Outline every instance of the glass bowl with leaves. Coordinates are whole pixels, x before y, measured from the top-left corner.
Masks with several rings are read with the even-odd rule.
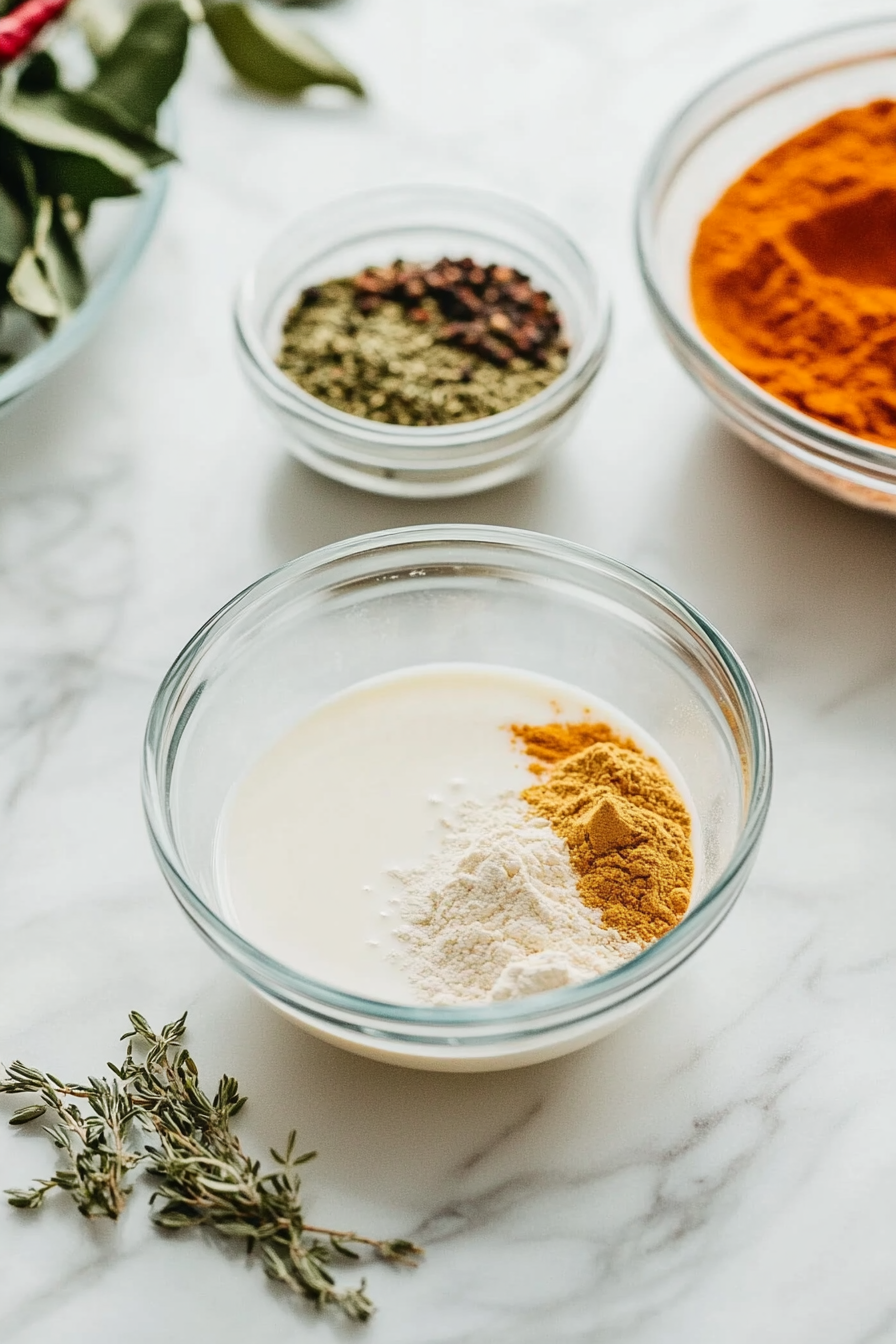
[[[175,157],[168,146],[173,123],[166,101],[183,68],[191,26],[204,21],[238,78],[269,95],[295,96],[314,84],[339,84],[357,96],[364,92],[356,77],[313,40],[276,15],[227,0],[204,9],[194,0],[188,9],[178,0],[148,0],[130,13],[105,0],[83,0],[57,25],[70,0],[30,0],[6,5],[0,0],[0,364],[0,410],[7,407],[70,357],[87,339],[135,266],[153,230],[166,192],[164,167]]]
[[[133,269],[153,230],[166,192],[166,174],[157,172],[175,157],[156,137],[155,126],[160,108],[181,71],[190,23],[180,6],[167,0],[140,8],[107,50],[91,61],[80,31],[69,25],[56,35],[52,50],[28,47],[4,69],[0,97],[0,266],[3,278],[0,348],[6,369],[0,377],[0,408],[7,407],[70,357],[89,336]],[[4,24],[23,23],[30,0],[0,20],[0,44]],[[170,114],[162,131],[170,134]]]

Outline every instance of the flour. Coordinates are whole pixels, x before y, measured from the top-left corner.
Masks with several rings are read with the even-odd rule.
[[[471,801],[460,804],[438,851],[420,868],[395,871],[405,888],[397,937],[403,944],[400,963],[423,1001],[445,1004],[508,999],[582,982],[620,966],[641,950],[640,945],[623,939],[614,929],[603,928],[599,911],[587,908],[579,897],[566,843],[513,792],[487,804]]]

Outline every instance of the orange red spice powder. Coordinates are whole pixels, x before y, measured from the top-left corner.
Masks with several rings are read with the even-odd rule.
[[[896,448],[896,101],[879,100],[828,116],[763,156],[729,187],[701,223],[691,260],[691,296],[697,322],[707,339],[733,365],[774,396],[833,427]]]

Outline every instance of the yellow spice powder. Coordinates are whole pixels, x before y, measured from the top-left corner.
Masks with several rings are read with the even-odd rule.
[[[604,923],[631,939],[647,943],[665,934],[681,920],[688,907],[694,872],[690,814],[663,767],[629,739],[621,738],[608,725],[587,722],[578,724],[511,725],[512,734],[542,770],[550,762],[548,777],[524,790],[521,797],[567,842],[583,903],[601,910]]]

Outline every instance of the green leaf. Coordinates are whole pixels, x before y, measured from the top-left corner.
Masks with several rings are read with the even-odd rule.
[[[366,1281],[362,1280],[359,1288],[347,1290],[338,1296],[339,1306],[348,1318],[360,1322],[365,1322],[369,1320],[374,1310],[374,1305],[365,1292]]]
[[[87,279],[76,247],[57,205],[44,251],[44,265],[60,301],[62,318],[71,314],[84,299],[88,288]]]
[[[214,1230],[224,1236],[242,1238],[253,1241],[257,1239],[258,1231],[257,1227],[247,1222],[238,1220],[223,1220],[213,1222]]]
[[[177,1213],[171,1214],[163,1212],[153,1214],[153,1221],[156,1225],[173,1230],[180,1230],[184,1228],[196,1226],[197,1220],[189,1215]]]
[[[71,197],[80,211],[86,214],[93,202],[99,199],[137,195],[140,189],[131,180],[114,173],[98,160],[70,152],[35,148],[32,152],[40,192],[55,197],[66,195]]]
[[[7,266],[15,266],[19,256],[28,242],[29,232],[25,217],[16,202],[0,183],[0,261]]]
[[[109,54],[121,39],[128,25],[127,15],[118,0],[73,0],[68,10],[68,16],[80,29],[93,55],[97,61]]]
[[[8,1198],[7,1203],[15,1208],[24,1209],[34,1209],[39,1208],[47,1191],[44,1187],[30,1190],[16,1190],[12,1189],[4,1191]]]
[[[38,95],[15,95],[8,101],[0,103],[0,123],[28,144],[50,149],[74,152],[96,160],[118,176],[134,182],[147,170],[172,160],[174,156],[149,137],[126,126],[108,110],[92,104],[88,98],[73,92],[58,90]]]
[[[32,244],[23,249],[8,283],[8,290],[15,303],[20,307],[38,317],[53,321],[60,316],[60,303],[41,260],[52,220],[53,201],[45,196],[39,203]]]
[[[59,83],[59,71],[55,61],[48,51],[42,50],[33,55],[20,73],[17,83],[18,90],[24,93],[40,94],[55,89]]]
[[[404,1260],[415,1260],[424,1254],[422,1248],[407,1239],[398,1238],[381,1244],[381,1254],[386,1258],[392,1258]]]
[[[182,5],[176,0],[151,0],[137,11],[126,32],[110,54],[100,59],[98,73],[87,92],[102,105],[118,111],[137,127],[153,127],[159,108],[181,74],[187,48],[190,24]]]
[[[323,84],[341,86],[360,96],[364,95],[363,87],[355,75],[343,66],[323,47],[307,34],[298,30],[280,16],[233,0],[207,6],[206,21],[224,55],[235,72],[247,83],[265,92],[283,97],[299,95],[311,86]]]
[[[330,1240],[333,1248],[345,1257],[355,1260],[360,1260],[360,1255],[335,1236],[331,1236]]]
[[[38,317],[53,322],[60,316],[60,308],[58,299],[36,254],[32,248],[28,247],[22,253],[7,286],[10,295],[18,306]]]
[[[6,192],[14,201],[27,221],[26,232],[30,234],[32,223],[38,207],[39,201],[35,168],[31,156],[31,147],[25,145],[0,124],[0,179]]]
[[[54,323],[68,317],[82,300],[86,291],[86,280],[72,241],[50,198],[45,196],[40,200],[31,243],[23,249],[7,285],[9,294],[17,305],[47,323]]]
[[[10,1126],[19,1126],[24,1125],[40,1117],[46,1113],[47,1107],[41,1104],[33,1104],[16,1110],[8,1122]]]

